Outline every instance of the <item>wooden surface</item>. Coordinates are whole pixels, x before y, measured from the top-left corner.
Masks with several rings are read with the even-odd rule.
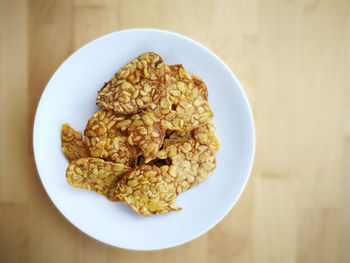
[[[206,263],[227,262],[350,262],[350,55],[350,2],[346,0],[288,0],[162,1],[152,1],[48,0],[0,0],[0,146],[0,262],[202,262]],[[57,68],[72,52],[91,40],[110,32],[136,27],[149,27],[171,30],[192,38],[207,46],[226,62],[242,83],[249,98],[255,118],[257,143],[254,167],[247,187],[237,205],[217,226],[201,237],[185,245],[161,251],[147,252],[128,251],[104,245],[80,232],[57,211],[46,194],[38,178],[32,151],[32,127],[36,106],[46,83]]]

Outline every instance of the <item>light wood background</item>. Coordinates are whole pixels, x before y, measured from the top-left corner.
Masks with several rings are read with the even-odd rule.
[[[261,0],[189,1],[181,0],[157,1],[127,0],[119,1],[85,0],[16,0],[12,1],[0,0],[0,241],[0,262],[202,262],[206,263],[227,262],[350,262],[350,9],[350,0]],[[114,248],[96,241],[77,230],[56,210],[46,194],[38,178],[32,151],[32,127],[36,106],[46,83],[57,68],[71,53],[89,41],[110,32],[137,27],[150,27],[175,31],[203,43],[225,61],[241,81],[250,100],[255,119],[257,142],[255,161],[251,177],[244,193],[235,207],[217,226],[201,237],[187,244],[166,250],[150,252],[137,252]]]

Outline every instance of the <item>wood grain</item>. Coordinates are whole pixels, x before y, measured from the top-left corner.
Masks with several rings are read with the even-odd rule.
[[[350,2],[346,0],[282,0],[187,1],[95,0],[16,0],[12,1],[0,0],[0,102],[2,106],[0,113],[0,262],[234,262],[350,262],[350,39]],[[105,245],[83,234],[65,220],[50,202],[38,178],[32,151],[32,126],[37,103],[48,80],[60,64],[75,50],[97,37],[114,31],[137,27],[153,27],[181,33],[203,43],[225,61],[241,81],[250,100],[255,119],[257,143],[253,172],[246,189],[236,206],[219,224],[202,237],[181,246],[161,251],[145,252],[128,251]]]

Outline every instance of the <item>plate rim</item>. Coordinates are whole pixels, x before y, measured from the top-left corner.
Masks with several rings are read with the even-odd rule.
[[[40,98],[35,111],[35,115],[33,123],[33,135],[32,133],[34,159],[38,177],[39,177],[41,184],[50,200],[61,215],[72,225],[81,232],[90,237],[109,246],[135,251],[149,251],[162,250],[182,245],[196,239],[206,233],[219,223],[220,223],[225,216],[229,213],[239,200],[250,178],[253,166],[255,156],[256,144],[256,136],[255,131],[254,118],[251,107],[246,94],[241,84],[238,79],[232,71],[219,56],[202,44],[184,35],[174,32],[162,29],[148,28],[131,28],[112,32],[101,36],[92,40],[78,48],[72,53],[59,65],[50,78],[41,94]],[[250,156],[248,173],[238,194],[230,206],[227,207],[225,212],[216,219],[215,223],[206,228],[202,231],[188,239],[181,242],[175,245],[168,245],[161,248],[145,249],[138,249],[125,246],[117,246],[106,242],[86,232],[71,221],[60,209],[48,192],[45,186],[39,171],[39,167],[37,157],[37,152],[40,150],[36,148],[36,131],[38,128],[38,113],[49,89],[49,85],[59,69],[65,64],[80,50],[85,47],[91,45],[97,41],[108,37],[112,35],[120,34],[126,32],[136,32],[138,31],[150,31],[172,35],[193,43],[203,49],[218,60],[223,67],[228,71],[236,83],[243,98],[248,110],[249,122],[252,130],[251,145],[251,156]]]

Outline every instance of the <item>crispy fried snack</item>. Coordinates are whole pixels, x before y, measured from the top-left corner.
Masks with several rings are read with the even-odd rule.
[[[141,149],[146,163],[156,158],[158,151],[162,144],[165,135],[165,131],[159,127],[159,118],[151,112],[145,111],[140,112],[142,113],[135,114],[130,117],[132,121],[127,130],[129,135],[128,138],[128,143],[131,145],[138,145]]]
[[[84,157],[88,157],[89,156],[87,148],[84,142],[83,141],[82,133],[71,128],[69,124],[68,125],[67,123],[62,125],[61,134],[61,143],[63,152],[65,156],[68,160],[70,162]]]
[[[107,140],[105,144],[104,153],[103,158],[118,163],[124,164],[128,166],[132,166],[136,163],[136,159],[141,153],[141,149],[136,145],[130,145],[127,140],[127,136],[114,126],[106,132],[108,133]]]
[[[118,71],[103,87],[98,93],[96,104],[104,108],[93,114],[89,120],[84,131],[85,142],[81,133],[73,129],[67,124],[63,124],[61,137],[63,151],[67,159],[71,162],[66,171],[66,179],[71,186],[94,191],[105,195],[110,201],[121,201],[143,216],[168,212],[181,209],[173,204],[178,194],[205,180],[216,167],[215,151],[219,149],[219,145],[214,124],[212,122],[213,114],[209,106],[207,85],[200,78],[194,75],[190,76],[182,65],[167,66],[160,56],[151,52],[147,52],[134,59]]]
[[[181,209],[173,204],[177,197],[174,181],[174,179],[165,172],[162,172],[158,167],[149,165],[144,165],[135,168],[129,173],[119,180],[115,189],[116,196],[124,203],[129,205],[134,211],[143,216],[147,216],[151,214],[167,213],[173,210],[177,210]]]
[[[107,110],[103,109],[96,112],[89,120],[85,130],[86,141],[92,155],[90,156],[102,158],[124,164],[130,165],[135,162],[135,158],[142,153],[145,158],[146,163],[155,158],[163,142],[164,132],[159,126],[160,119],[156,115],[151,112],[145,111],[130,115],[119,115]]]
[[[108,200],[113,201],[120,201],[120,199],[116,196],[115,191],[115,189],[119,180],[115,180],[108,188],[106,195],[106,198],[107,196]]]
[[[194,83],[191,78],[182,65],[169,66],[171,73],[171,77],[166,88],[165,94],[160,98],[158,103],[150,105],[156,115],[162,119],[160,125],[161,129],[175,130],[188,131],[205,124],[212,119],[213,114],[205,97],[203,97],[204,84],[197,79]]]
[[[179,142],[185,141],[190,139],[194,137],[193,136],[192,131],[194,131],[195,130],[190,131],[174,131],[168,132],[170,130],[167,130],[168,134],[170,134],[164,140],[163,144],[163,148],[165,148],[172,144]]]
[[[122,116],[117,116],[111,111],[103,109],[94,113],[90,119],[89,119],[84,132],[86,143],[89,149],[91,156],[101,158],[104,156],[104,150],[107,138],[107,130],[113,127],[115,123],[119,120],[123,120],[126,118]]]
[[[197,141],[201,144],[207,145],[211,150],[215,151],[219,150],[219,146],[220,146],[219,142],[216,136],[216,130],[214,125],[212,121],[210,121],[210,122],[191,131],[184,132],[180,131],[176,131],[172,132],[169,136],[169,138],[164,140],[164,147],[174,143],[177,142],[183,141],[192,138]]]
[[[192,75],[192,80],[194,84],[199,90],[202,97],[207,101],[208,101],[208,92],[206,84],[202,81],[202,79],[194,75]]]
[[[71,186],[87,190],[93,190],[101,194],[106,194],[111,185],[121,177],[125,173],[129,172],[131,168],[123,165],[105,161],[101,159],[95,158],[82,158],[72,162],[68,167],[66,171],[66,177],[67,181]]]
[[[96,104],[106,109],[113,110],[118,113],[128,114],[140,112],[143,109],[148,107],[153,101],[153,103],[157,101],[161,95],[169,78],[169,69],[160,56],[151,52],[147,52],[134,59],[115,74],[110,81],[106,83],[104,87],[99,91]]]
[[[214,151],[218,151],[220,146],[219,142],[216,136],[216,129],[212,121],[211,121],[206,124],[197,128],[192,131],[192,137],[201,144],[207,145],[210,149]]]
[[[102,109],[93,114],[93,116],[89,119],[84,132],[86,140],[86,143],[90,151],[91,156],[101,158],[130,166],[135,162],[137,156],[141,154],[141,150],[136,146],[130,145],[127,140],[127,134],[121,130],[121,127],[127,127],[131,122],[126,115],[115,114],[113,111]]]
[[[176,188],[178,194],[190,188],[194,185],[201,183],[208,177],[210,173],[214,171],[216,167],[216,159],[213,151],[208,146],[200,144],[193,139],[182,140],[178,142],[174,141],[166,146],[158,154],[158,158],[163,159],[168,159],[171,165],[162,167],[160,168],[164,171],[168,171],[169,175],[175,178],[177,189]],[[167,166],[169,170],[166,170]]]

